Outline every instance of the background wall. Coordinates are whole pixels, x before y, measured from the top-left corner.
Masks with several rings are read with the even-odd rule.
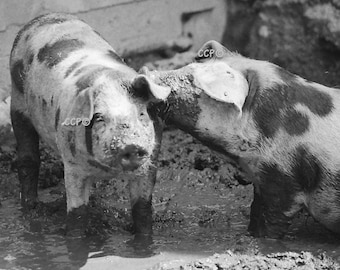
[[[186,43],[192,43],[192,49],[196,49],[209,39],[221,40],[226,22],[226,0],[220,0],[99,0],[0,0],[0,7],[0,100],[5,99],[9,92],[10,80],[8,66],[9,56],[12,44],[16,34],[22,26],[30,20],[39,15],[50,12],[67,12],[77,15],[100,33],[122,55],[151,50],[161,47],[174,45],[176,41],[186,39]]]
[[[273,62],[307,79],[330,86],[338,86],[340,89],[340,0],[335,0],[228,0],[228,26],[223,39],[224,43],[231,49],[235,49],[252,58],[263,59]]]

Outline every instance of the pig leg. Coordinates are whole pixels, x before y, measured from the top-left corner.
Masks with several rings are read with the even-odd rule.
[[[269,194],[264,191],[265,186],[260,189],[260,193],[254,192],[254,199],[251,206],[251,211],[250,216],[251,220],[248,229],[254,237],[282,238],[286,233],[289,227],[291,218],[287,217],[284,213],[283,209],[281,208],[281,204],[288,203],[279,198],[274,193]]]
[[[254,199],[251,206],[250,223],[248,229],[250,233],[256,237],[282,238],[286,234],[292,219],[296,212],[302,208],[302,203],[297,200],[299,194],[301,190],[298,184],[290,177],[281,172],[275,166],[269,166],[265,170],[264,168],[260,182],[254,184]]]
[[[250,222],[248,227],[248,231],[254,236],[257,237],[261,237],[265,236],[266,232],[265,231],[265,226],[263,212],[263,205],[262,198],[259,193],[259,192],[255,190],[255,185],[254,187],[254,194],[253,201],[251,205],[250,218]]]
[[[21,187],[21,203],[24,209],[27,210],[35,207],[37,203],[37,195],[38,181],[40,161],[39,150],[39,137],[35,129],[28,118],[24,116],[22,112],[11,110],[11,117],[13,129],[16,138],[17,144],[17,162],[18,174]]]
[[[149,236],[152,234],[152,195],[155,183],[156,182],[157,168],[154,164],[157,162],[161,144],[162,140],[163,126],[163,122],[159,118],[155,116],[156,114],[154,110],[156,108],[149,108],[148,111],[149,114],[153,120],[156,134],[156,144],[151,158],[150,159],[150,164],[143,169],[147,172],[140,176],[136,176],[129,180],[130,194],[130,199],[132,212],[133,226],[133,230],[136,236],[140,236],[144,235]]]
[[[89,176],[85,173],[83,168],[64,162],[65,178],[65,183],[67,206],[67,233],[70,235],[74,235],[78,236],[84,233],[87,227],[88,221],[88,210],[87,205],[89,201],[91,185],[92,181],[91,182]]]
[[[134,233],[137,235],[152,235],[152,194],[156,178],[157,169],[154,167],[150,167],[145,175],[136,176],[130,179],[129,183],[130,189],[130,197],[132,212],[133,225]]]

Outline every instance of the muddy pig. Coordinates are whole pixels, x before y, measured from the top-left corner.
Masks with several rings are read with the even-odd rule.
[[[280,238],[284,236],[294,215],[304,207],[315,219],[334,232],[340,233],[340,159],[337,151],[340,147],[340,90],[308,81],[269,62],[250,59],[229,51],[216,41],[209,41],[198,51],[197,63],[193,63],[178,70],[162,72],[149,72],[150,76],[161,84],[170,86],[172,91],[167,100],[167,106],[160,108],[166,121],[189,133],[213,149],[222,153],[241,165],[254,186],[254,199],[251,206],[251,219],[248,229],[254,236],[263,237]],[[143,73],[149,73],[145,68]]]
[[[159,148],[161,134],[157,130],[157,119],[148,113],[147,108],[148,103],[163,100],[170,91],[151,82],[144,75],[139,75],[132,69],[128,67],[105,40],[87,24],[73,16],[65,14],[47,14],[33,19],[20,30],[14,41],[10,59],[10,69],[12,82],[11,119],[17,143],[18,165],[18,173],[21,186],[21,202],[24,208],[33,208],[37,202],[37,187],[40,161],[39,156],[39,140],[41,139],[61,156],[64,166],[68,218],[72,226],[72,217],[86,216],[86,206],[89,202],[90,188],[93,180],[110,178],[126,171],[130,176],[130,192],[133,222],[136,233],[151,233],[152,223],[151,195],[155,181],[156,168],[154,164]],[[138,93],[138,97],[133,95],[131,89]]]

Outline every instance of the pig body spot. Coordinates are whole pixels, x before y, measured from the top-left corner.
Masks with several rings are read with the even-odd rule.
[[[25,74],[23,60],[18,60],[20,61],[15,62],[11,70],[11,76],[15,85],[18,90],[22,93],[24,92],[24,88]]]
[[[322,92],[312,85],[302,84],[296,80],[295,76],[287,71],[277,67],[280,75],[285,82],[285,84],[277,84],[276,86],[269,88],[265,88],[265,86],[261,85],[259,91],[259,97],[255,97],[258,103],[254,110],[254,119],[263,135],[269,138],[273,137],[278,129],[282,128],[287,131],[290,135],[300,135],[307,131],[309,126],[309,122],[308,117],[296,111],[293,107],[297,104],[301,104],[305,106],[313,113],[321,117],[324,117],[330,113],[334,106],[330,95]]]
[[[55,129],[57,132],[59,123],[60,117],[60,107],[58,107],[56,112],[55,119]]]
[[[101,75],[103,71],[108,70],[109,68],[101,66],[99,66],[95,68],[92,67],[94,66],[88,66],[81,69],[76,72],[77,73],[80,71],[85,74],[76,82],[77,91],[77,95],[78,94],[83,90],[93,85],[93,84],[97,78]]]
[[[289,135],[301,135],[308,130],[309,126],[309,121],[308,117],[302,114],[302,113],[295,110],[288,110],[285,115],[284,119],[283,120],[283,126]]]
[[[70,20],[70,17],[63,16],[57,17],[49,17],[49,15],[48,15],[44,14],[46,15],[41,15],[37,17],[24,26],[18,33],[15,39],[13,44],[12,51],[14,50],[17,45],[23,34],[28,31],[34,26],[38,27],[50,24],[59,24],[64,22]],[[27,41],[30,37],[29,33],[28,35],[27,33],[25,40]]]
[[[73,131],[69,131],[71,132],[68,132],[67,137],[67,142],[68,140],[70,150],[73,157],[76,155],[76,150],[75,139],[75,135]]]
[[[277,66],[278,73],[283,81],[287,82],[289,89],[290,87],[293,91],[287,96],[289,101],[293,102],[295,99],[297,104],[298,103],[304,104],[306,106],[315,114],[319,116],[323,117],[329,114],[333,110],[334,106],[332,99],[330,95],[319,90],[313,85],[303,84],[296,81],[296,76],[285,70]]]
[[[38,27],[50,24],[60,24],[66,21],[70,20],[70,18],[64,17],[50,17],[42,15],[41,17],[38,17],[39,21]]]
[[[82,64],[82,61],[78,61],[74,63],[67,69],[67,71],[65,73],[64,78],[66,78],[77,68]]]
[[[294,163],[292,169],[292,174],[294,178],[300,185],[304,190],[309,192],[317,188],[322,180],[323,174],[324,169],[321,163],[316,156],[313,155],[306,146],[301,145],[296,148],[294,158]]]
[[[273,207],[275,208],[279,206],[284,211],[288,211],[291,207],[294,201],[295,194],[299,191],[299,189],[295,178],[283,172],[278,168],[277,164],[263,164],[261,167],[261,194],[265,201],[272,202],[277,202],[277,205],[268,205],[269,208]]]
[[[92,157],[93,155],[93,150],[92,133],[92,128],[94,123],[94,119],[92,119],[89,125],[85,127],[85,142],[87,151]]]
[[[31,65],[34,59],[34,54],[33,53],[31,54],[30,55],[28,59],[28,65]]]
[[[57,41],[51,45],[47,44],[39,50],[38,56],[38,60],[42,63],[43,62],[45,62],[48,67],[51,68],[55,66],[62,61],[72,52],[81,48],[85,45],[84,42],[77,39],[68,39],[64,40],[61,40]]]
[[[112,50],[109,50],[108,52],[108,56],[116,61],[120,63],[124,63],[123,59],[117,54]]]
[[[43,111],[46,111],[47,107],[47,103],[45,99],[42,99],[42,107]]]

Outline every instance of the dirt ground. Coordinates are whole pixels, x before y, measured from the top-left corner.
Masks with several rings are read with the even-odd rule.
[[[241,186],[234,177],[239,174],[236,169],[190,136],[172,128],[165,131],[159,162],[158,183],[156,184],[153,203],[154,211],[154,235],[151,243],[132,243],[130,233],[131,223],[128,194],[125,179],[113,179],[109,181],[99,181],[94,185],[91,200],[91,223],[88,229],[88,239],[78,245],[73,240],[66,245],[65,252],[55,248],[60,238],[65,238],[65,199],[63,181],[62,165],[47,148],[42,147],[42,162],[39,185],[39,195],[44,204],[30,214],[22,216],[19,204],[19,188],[16,173],[14,152],[0,154],[0,190],[2,207],[0,207],[0,233],[2,241],[0,245],[0,266],[6,269],[35,269],[33,265],[39,265],[43,270],[47,266],[51,269],[76,269],[72,266],[86,266],[87,259],[91,253],[101,251],[101,256],[115,255],[124,258],[151,258],[155,255],[167,252],[177,252],[177,257],[168,257],[148,268],[139,268],[140,263],[128,260],[123,264],[130,269],[217,269],[339,269],[337,262],[340,258],[339,237],[324,229],[305,213],[300,213],[285,240],[258,240],[248,235],[247,228],[249,217],[249,209],[252,198],[252,185]],[[34,249],[41,244],[41,235],[45,236],[44,251],[48,250],[48,255],[41,259],[42,254]],[[68,267],[58,268],[53,262],[57,258]],[[183,260],[185,253],[200,255]],[[66,262],[60,258],[60,253],[70,256]],[[30,234],[30,240],[22,239],[22,234]],[[2,218],[7,215],[13,215],[12,219]],[[81,250],[86,243],[88,248]],[[48,239],[54,239],[52,244]]]

